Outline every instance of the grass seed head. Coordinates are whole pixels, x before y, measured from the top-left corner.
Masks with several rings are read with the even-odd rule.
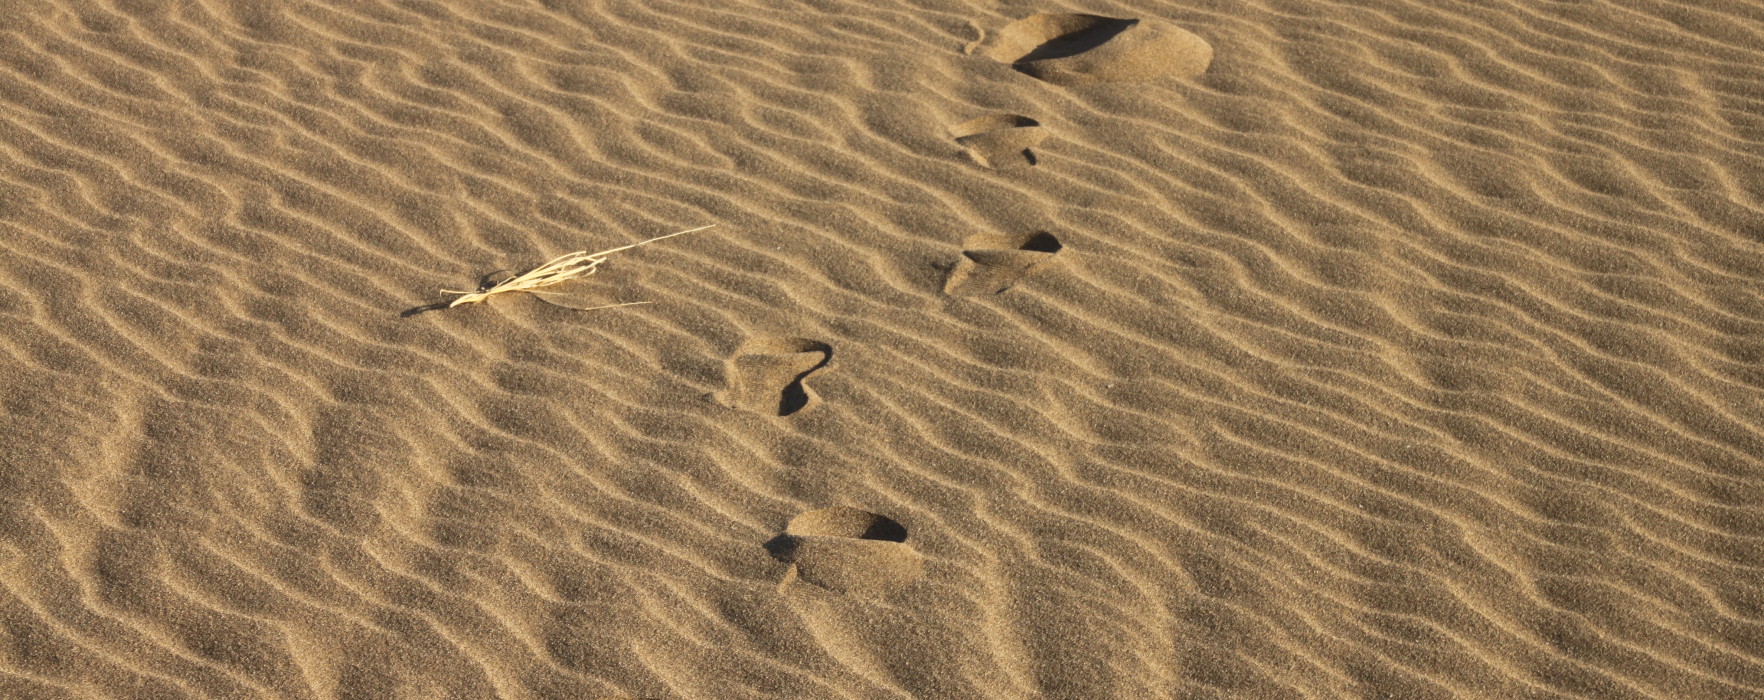
[[[446,293],[462,294],[448,304],[449,308],[483,301],[496,294],[523,291],[538,293],[539,289],[590,275],[612,254],[671,237],[708,229],[716,225],[712,224],[665,235],[628,245],[593,253],[581,251],[560,256],[524,273],[510,277],[473,292],[442,290]],[[628,303],[596,307],[594,309],[632,305]]]

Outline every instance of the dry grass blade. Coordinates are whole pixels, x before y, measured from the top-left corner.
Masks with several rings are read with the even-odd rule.
[[[447,290],[442,292],[463,295],[449,302],[448,308],[483,301],[493,295],[509,292],[526,291],[538,293],[538,289],[590,275],[612,254],[671,237],[704,230],[716,226],[712,224],[665,235],[628,245],[593,253],[582,251],[560,256],[526,272],[500,281],[474,292]],[[647,302],[634,302],[626,304],[615,304],[596,308],[609,308]]]

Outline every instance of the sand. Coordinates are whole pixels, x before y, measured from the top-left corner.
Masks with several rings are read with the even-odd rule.
[[[655,698],[659,699],[1764,698],[1764,6],[1748,0],[1183,0],[1179,2],[859,2],[855,0],[17,0],[0,15],[0,698]],[[451,308],[450,294],[578,250],[604,250],[711,223],[715,228],[617,253],[586,280]]]

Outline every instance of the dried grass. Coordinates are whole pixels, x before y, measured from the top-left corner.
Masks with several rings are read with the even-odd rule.
[[[500,281],[473,292],[441,290],[446,293],[463,295],[448,303],[449,308],[467,304],[481,302],[494,295],[510,292],[524,291],[541,294],[538,289],[587,276],[597,271],[598,266],[612,254],[671,237],[704,230],[716,226],[713,224],[665,235],[628,245],[593,253],[582,251],[563,255],[521,274]],[[630,302],[578,310],[590,310],[649,303],[645,302]]]

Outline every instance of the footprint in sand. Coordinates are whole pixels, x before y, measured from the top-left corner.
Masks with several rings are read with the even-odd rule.
[[[1201,75],[1210,64],[1214,52],[1207,40],[1176,26],[1155,20],[1122,19],[1083,14],[1039,13],[1009,24],[992,37],[982,40],[984,55],[1012,66],[1029,76],[1058,85],[1075,86],[1106,82],[1147,80],[1165,76],[1183,78]]]
[[[791,565],[779,587],[782,591],[798,580],[836,592],[878,595],[900,590],[922,576],[923,557],[906,542],[907,529],[891,518],[854,508],[839,506],[804,513],[791,520],[784,532],[764,545],[774,558]]]
[[[743,410],[789,416],[809,406],[816,396],[804,383],[808,375],[830,363],[832,353],[831,346],[824,342],[802,338],[759,337],[746,341],[725,364],[726,389],[712,395],[712,399],[723,405]]]
[[[950,134],[956,142],[965,148],[972,159],[982,166],[995,169],[1005,169],[1032,166],[1037,163],[1036,157],[1030,149],[1040,144],[1046,137],[1046,132],[1035,120],[1025,116],[1006,114],[995,114],[966,121],[949,129]]]
[[[978,234],[968,237],[963,243],[962,256],[950,270],[944,289],[945,294],[960,296],[1004,293],[1032,274],[1052,264],[1063,247],[1056,237],[1045,231],[1022,235]]]

